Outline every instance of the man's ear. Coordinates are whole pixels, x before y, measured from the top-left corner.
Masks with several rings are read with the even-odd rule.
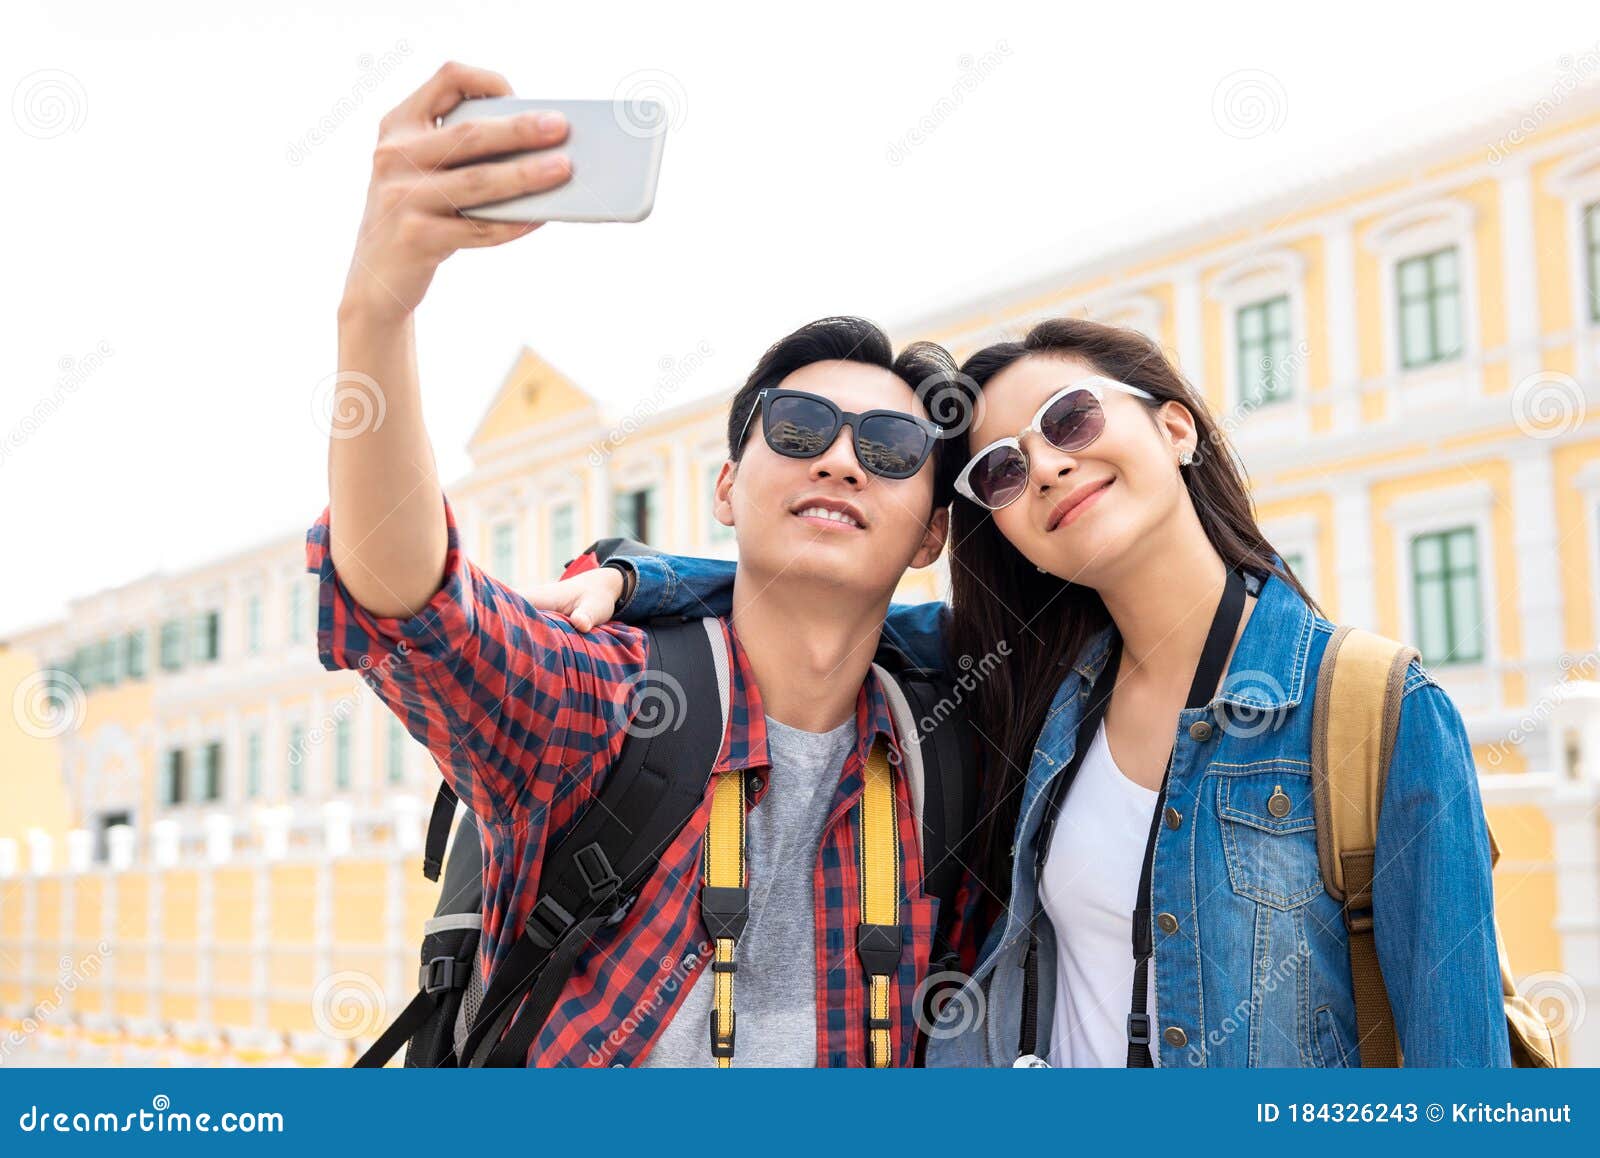
[[[943,551],[948,534],[949,520],[949,507],[941,507],[934,511],[927,526],[924,536],[910,565],[913,568],[924,568],[935,562]]]
[[[731,501],[731,487],[739,465],[731,460],[725,460],[720,469],[714,488],[712,517],[718,522],[730,527],[735,526]]]

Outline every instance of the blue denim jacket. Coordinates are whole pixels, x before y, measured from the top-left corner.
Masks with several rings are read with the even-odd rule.
[[[1161,1066],[1356,1066],[1361,1064],[1342,907],[1323,891],[1317,855],[1310,769],[1312,709],[1318,665],[1333,628],[1280,579],[1267,578],[1218,693],[1205,707],[1180,712],[1166,803],[1178,813],[1178,826],[1159,826],[1152,873],[1152,914],[1177,917],[1174,932],[1153,931],[1156,993],[1152,1047]],[[1380,815],[1374,900],[1375,941],[1406,1066],[1509,1066],[1510,1059],[1498,964],[1487,831],[1469,742],[1457,708],[1427,671],[1414,661],[1405,678],[1399,727]],[[1063,677],[1034,751],[1022,797],[1009,904],[985,943],[972,979],[943,1006],[945,1021],[931,1032],[929,1066],[1009,1066],[1017,1055],[1028,922],[1039,904],[1033,859],[1048,787],[1073,757],[1078,725],[1090,688],[1110,652],[1112,627],[1094,639]],[[656,555],[632,560],[640,579],[626,617],[731,611],[732,563]],[[941,627],[949,610],[937,603],[891,607],[885,634],[921,664],[942,665]],[[1048,1057],[1056,973],[1054,929],[1040,920],[1038,1053]],[[1267,799],[1280,787],[1293,804],[1283,817],[1268,811]]]

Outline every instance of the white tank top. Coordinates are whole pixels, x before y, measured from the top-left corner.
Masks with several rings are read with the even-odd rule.
[[[1124,1067],[1127,1061],[1127,1026],[1134,971],[1131,943],[1132,914],[1137,898],[1142,859],[1158,794],[1128,779],[1113,761],[1103,721],[1063,803],[1041,880],[1041,903],[1054,928],[1058,948],[1050,1064],[1059,1067]],[[1153,1028],[1156,1022],[1154,961],[1150,962],[1147,1007]],[[1151,1054],[1156,1059],[1157,1043],[1152,1031]]]

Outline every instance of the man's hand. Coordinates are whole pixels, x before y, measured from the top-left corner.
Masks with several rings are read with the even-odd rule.
[[[577,629],[584,632],[612,618],[623,588],[624,577],[615,567],[599,567],[572,577],[538,586],[523,594],[540,611],[565,614]]]
[[[483,221],[461,216],[457,210],[564,185],[571,175],[569,158],[556,151],[488,163],[480,158],[556,145],[565,140],[568,126],[560,114],[535,112],[437,127],[434,121],[469,96],[511,96],[511,85],[497,73],[449,61],[425,84],[381,120],[366,206],[344,292],[343,312],[391,322],[410,315],[420,303],[440,263],[457,249],[495,246],[525,235],[543,224]]]

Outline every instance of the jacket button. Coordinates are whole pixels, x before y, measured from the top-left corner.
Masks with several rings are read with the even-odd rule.
[[[1189,725],[1189,734],[1192,739],[1203,742],[1209,739],[1212,734],[1212,726],[1209,722],[1202,720]]]
[[[1161,931],[1168,934],[1175,933],[1179,927],[1179,921],[1173,914],[1164,912],[1157,916],[1157,924]]]
[[[764,786],[764,778],[759,774],[754,774],[749,777],[748,786],[751,796],[759,794]]]
[[[1182,820],[1182,815],[1176,808],[1168,806],[1165,810],[1165,823],[1169,829],[1177,829],[1181,826]]]
[[[1168,1026],[1163,1033],[1163,1040],[1168,1044],[1175,1047],[1183,1047],[1187,1042],[1187,1035],[1181,1027],[1175,1026]]]

